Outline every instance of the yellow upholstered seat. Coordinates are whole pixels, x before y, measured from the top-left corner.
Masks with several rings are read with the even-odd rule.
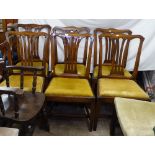
[[[42,67],[43,66],[42,62],[38,62],[40,61],[36,62],[33,62],[33,67]],[[48,75],[48,64],[46,62],[46,75]],[[22,62],[19,62],[15,65],[18,66],[22,66],[21,63]],[[14,73],[20,73],[20,70],[14,70]],[[25,73],[31,74],[33,72],[27,72]]]
[[[115,98],[114,104],[115,103],[116,112],[121,128],[124,135],[133,136],[146,136],[150,135],[152,136],[154,135],[153,128],[155,125],[155,102],[151,102],[143,101],[132,99],[119,98]]]
[[[107,65],[102,65],[102,74],[103,76],[107,76],[110,75],[110,74],[112,67],[113,66]],[[98,66],[96,66],[94,70],[93,77],[96,78],[98,77]],[[133,76],[126,70],[124,70],[124,75],[126,78],[130,78]]]
[[[149,97],[140,87],[135,81],[127,79],[115,79],[101,78],[103,79],[99,79],[99,84],[98,82],[99,90],[99,94],[98,94],[99,96],[110,97],[119,97],[132,98],[148,100],[149,98]]]
[[[64,64],[56,64],[55,67],[55,73],[56,75],[60,75],[64,73]],[[77,71],[79,75],[84,76],[85,76],[86,71],[86,67],[85,66],[81,64],[77,64]]]
[[[89,97],[93,97],[93,93],[89,84],[88,80],[84,79],[70,78],[68,78],[56,77],[52,79],[45,92],[45,94],[47,97],[50,96],[76,96]]]
[[[24,79],[24,85],[23,87],[24,91],[28,91],[31,92],[32,90],[32,88],[33,76],[26,76],[25,74]],[[10,87],[15,87],[20,88],[20,75],[13,75],[9,76]],[[36,92],[42,92],[43,87],[44,79],[43,77],[37,76],[37,79]],[[6,81],[2,81],[4,82],[0,83],[0,87],[2,86],[6,86]]]

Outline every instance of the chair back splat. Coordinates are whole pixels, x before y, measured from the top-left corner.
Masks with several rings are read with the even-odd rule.
[[[48,39],[49,41],[49,36],[47,33],[41,32],[19,32],[14,31],[10,32],[6,32],[6,38],[9,43],[11,50],[12,38],[16,37],[17,39],[17,45],[18,57],[20,61],[20,66],[32,66],[33,68],[34,64],[32,63],[38,62],[40,63],[40,67],[44,66],[44,69],[42,73],[39,75],[45,76],[46,66],[46,54],[48,47],[49,49],[49,44]],[[43,46],[43,47],[40,46],[40,42],[42,42]],[[42,57],[41,55],[42,52]]]
[[[39,24],[16,24],[14,29],[16,30],[14,31],[24,32],[22,31],[35,32],[44,32],[48,34],[49,36],[51,32],[51,28],[52,29],[50,25],[46,24],[41,25]],[[49,63],[49,50],[47,47],[45,55],[45,60],[48,65]]]
[[[92,51],[93,39],[90,34],[83,34],[72,33],[68,34],[57,34],[53,36],[55,39],[56,40],[58,38],[62,40],[64,48],[64,60],[63,62],[64,66],[64,70],[62,74],[58,76],[70,76],[71,74],[71,77],[83,77],[79,74],[78,73],[77,64],[81,64],[85,63],[86,69],[86,71],[84,77],[89,78],[90,68],[91,59]],[[80,44],[83,40],[87,42],[87,48],[84,48],[84,52],[83,50],[84,55],[83,60],[85,60],[80,63],[79,61],[78,63],[79,46]],[[55,71],[56,60],[55,53],[55,49],[53,49],[53,53],[51,59],[53,60],[52,63],[52,70],[53,76],[56,76]],[[88,45],[89,42],[89,47]]]
[[[126,29],[118,29],[110,28],[106,29],[102,28],[96,28],[94,31],[94,67],[98,65],[97,59],[98,59],[97,57],[98,53],[99,37],[99,35],[104,34],[125,34],[130,35],[133,33],[130,30]],[[103,62],[104,65],[104,63],[108,64],[107,63],[111,64],[112,56],[112,42],[110,39],[106,41],[110,42],[109,43],[107,49],[104,54],[106,55],[104,56],[105,58]]]
[[[57,27],[57,26],[53,28],[53,33],[56,35],[61,34],[65,35],[66,34],[76,34],[74,33],[79,34],[90,34],[90,29],[87,27],[77,27],[73,26],[63,27]],[[55,61],[57,62],[54,63],[59,63],[58,56],[58,50],[57,45],[60,44],[58,40],[54,37],[53,40],[54,38],[55,55],[56,57]],[[86,58],[87,60],[86,55],[86,51],[83,53],[83,63],[85,66],[86,62]],[[88,44],[88,40],[85,40],[84,47],[85,47],[84,50],[88,49],[87,48]]]
[[[135,80],[138,72],[138,70],[139,64],[142,47],[142,46],[144,39],[142,36],[138,35],[134,35],[118,34],[101,34],[99,37],[99,46],[100,44],[99,53],[99,68],[98,77],[103,77],[102,74],[103,55],[104,52],[110,54],[106,54],[106,57],[107,59],[111,61],[112,68],[111,69],[110,75],[106,77],[110,77],[125,78],[124,74],[124,70],[126,66],[126,62],[128,57],[129,49],[129,48],[131,41],[138,39],[139,40],[138,47],[134,52],[136,53],[135,63],[134,64],[132,77],[133,77]],[[110,50],[112,51],[112,53],[108,52],[106,52]]]

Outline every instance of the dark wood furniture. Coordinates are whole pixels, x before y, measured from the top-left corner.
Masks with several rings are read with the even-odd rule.
[[[98,37],[102,34],[125,34],[129,35],[133,33],[130,30],[126,29],[121,29],[107,28],[109,29],[103,28],[96,28],[94,31],[94,62],[93,79],[93,86],[94,90],[96,90],[97,78],[98,77],[100,73],[98,72],[99,70],[102,72],[102,77],[111,77],[112,62],[112,58],[115,51],[121,47],[120,43],[117,40],[117,43],[111,40],[113,39],[106,37],[102,39]],[[123,64],[126,79],[127,78],[133,78],[127,70],[125,70],[127,59],[128,52],[126,55],[126,58],[124,58],[124,64]],[[102,66],[102,70],[101,68]],[[100,66],[100,69],[99,68]]]
[[[90,29],[86,27],[81,27],[69,26],[67,27],[54,27],[53,30],[54,47],[53,49],[55,53],[54,66],[55,64],[55,75],[58,75],[62,73],[64,69],[63,60],[60,58],[59,57],[60,54],[63,58],[65,53],[60,53],[59,48],[60,46],[63,46],[62,43],[57,36],[57,34],[61,34],[65,35],[72,34],[90,34]],[[85,67],[87,59],[88,42],[88,40],[87,38],[83,38],[83,40],[79,42],[79,44],[80,48],[77,48],[81,50],[81,53],[84,55],[81,55],[81,59],[78,58],[78,64],[77,69],[81,75],[85,74],[86,67],[85,69]],[[70,38],[70,44],[73,44],[72,40]],[[63,51],[65,50],[64,48]],[[64,47],[60,47],[62,48]]]
[[[19,32],[23,31],[32,32],[44,32],[48,34],[49,36],[50,34],[52,29],[50,25],[46,24],[40,25],[42,24],[16,24],[13,26],[15,31],[19,31]],[[45,54],[45,61],[47,64],[47,69],[49,72],[49,48],[47,48]]]
[[[11,127],[15,125],[20,129],[19,134],[20,135],[24,135],[28,134],[32,135],[35,127],[38,122],[38,121],[43,122],[44,122],[44,128],[46,125],[46,129],[49,130],[47,119],[44,114],[45,102],[45,95],[42,93],[36,92],[37,78],[37,72],[41,72],[44,68],[42,67],[38,68],[27,66],[28,67],[18,66],[5,66],[5,62],[4,61],[0,63],[1,67],[2,66],[4,74],[6,81],[6,87],[0,87],[0,109],[1,111],[0,116],[0,120],[3,122],[4,126]],[[20,75],[20,88],[16,88],[10,87],[9,74],[11,74],[13,69],[20,70],[21,74]],[[24,85],[24,72],[26,72],[27,71],[32,72],[33,74],[33,80],[31,84],[32,86],[32,92],[25,92],[23,91]]]
[[[116,45],[120,40],[121,39],[122,40],[120,48],[116,49],[112,58],[112,69],[110,73],[110,77],[108,78],[102,77],[102,73],[100,69],[99,72],[97,90],[97,98],[96,111],[94,125],[94,130],[96,130],[97,124],[97,118],[99,117],[100,105],[103,104],[108,103],[112,103],[113,105],[114,98],[117,97],[131,98],[143,100],[149,100],[149,97],[135,81],[131,79],[127,79],[124,75],[124,59],[126,59],[127,49],[129,48],[131,41],[135,41],[139,40],[138,49],[135,49],[135,52],[137,52],[135,59],[135,62],[132,76],[133,76],[135,80],[137,75],[142,48],[142,47],[144,39],[142,36],[138,35],[134,35],[116,34],[101,34],[99,37],[100,41],[100,43],[102,38],[110,38]],[[99,68],[102,69],[102,60],[100,57],[99,62]],[[100,47],[100,52],[102,51],[102,47]],[[116,48],[116,46],[113,47]]]
[[[6,38],[10,48],[9,49],[8,53],[11,53],[12,55],[12,38],[16,37],[17,39],[17,43],[18,57],[21,63],[15,66],[24,66],[39,67],[43,67],[44,69],[39,72],[37,72],[38,82],[37,88],[37,92],[42,92],[44,88],[44,84],[45,78],[48,72],[47,67],[45,56],[48,51],[49,41],[49,36],[47,33],[41,32],[26,32],[9,31],[11,32],[6,32]],[[19,88],[19,83],[14,81],[15,79],[18,81],[20,73],[18,70],[14,69],[10,78],[10,82],[13,87],[18,86]],[[32,73],[27,71],[24,75],[25,79],[25,86],[29,91],[31,86],[31,85],[28,83],[32,81]],[[5,82],[1,83],[1,86],[5,84],[3,83]],[[41,58],[40,53],[41,53],[43,58]],[[41,48],[40,45],[40,44],[42,44]]]
[[[49,84],[45,92],[46,97],[46,101],[50,104],[55,103],[55,104],[61,102],[59,103],[67,104],[84,105],[87,115],[84,115],[86,117],[89,119],[89,130],[92,131],[94,115],[95,98],[91,89],[91,87],[89,83],[89,77],[92,51],[93,39],[90,34],[81,34],[74,33],[66,35],[64,34],[59,34],[52,36],[55,37],[59,37],[62,41],[64,45],[64,60],[63,62],[64,66],[64,70],[58,77],[55,73],[55,66],[54,68],[55,61],[54,61],[56,56],[54,50],[51,55],[52,63],[52,73],[50,73],[54,76],[53,78]],[[77,59],[78,59],[78,55],[79,49],[78,51],[80,41],[84,39],[87,39],[88,41],[87,59],[86,64],[86,71],[84,75],[79,74],[77,68],[78,64]],[[76,115],[70,115],[73,117]],[[54,45],[54,41],[53,39],[53,43]]]
[[[108,34],[106,33],[113,34],[129,34],[131,35],[132,33],[133,32],[127,29],[121,29],[107,28],[109,29],[101,28],[96,28],[94,31],[94,67],[98,66],[99,63],[97,61],[97,57],[99,54],[98,46],[99,44],[99,35],[104,34]],[[113,45],[112,40],[111,40],[107,38],[106,49],[103,54],[104,55],[105,55],[103,62],[103,64],[110,64],[112,63],[112,59]]]

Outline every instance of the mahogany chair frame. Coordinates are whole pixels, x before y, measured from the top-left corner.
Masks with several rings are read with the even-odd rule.
[[[98,66],[97,59],[97,52],[98,54],[97,50],[99,35],[104,34],[108,34],[106,33],[113,34],[127,34],[131,35],[132,33],[133,32],[128,29],[121,29],[107,28],[109,29],[101,28],[96,28],[94,31],[94,67],[97,66]],[[112,56],[111,58],[112,54],[111,55],[112,51],[112,47],[111,49],[112,45],[111,40],[109,40],[109,50],[106,51],[105,56],[105,61],[104,59],[103,64],[109,64],[107,63],[111,64]]]
[[[101,49],[102,44],[103,43],[99,42],[99,37],[102,33],[103,35],[106,34],[122,34],[131,35],[132,33],[132,31],[128,29],[123,29],[107,28],[96,28],[94,31],[93,35],[94,35],[94,64],[93,68],[94,66],[94,70],[96,66],[102,67],[99,65],[103,65],[110,66],[112,65],[112,58],[113,52],[115,52],[113,48],[113,44],[111,39],[109,38],[107,38],[107,42],[106,49],[104,52],[105,53],[100,53],[102,52],[98,50],[98,43],[99,45],[99,49]],[[94,92],[96,92],[97,84],[97,78],[95,77],[93,77],[92,81],[92,85]],[[124,60],[124,68],[126,67],[127,57],[128,54],[127,54],[125,59]],[[106,75],[105,78],[107,77],[108,78],[112,78],[111,74],[110,76]],[[104,61],[100,55],[104,56],[105,58]],[[98,59],[98,55],[100,58],[99,59],[102,59],[102,60],[97,61],[99,60]],[[98,70],[102,71],[101,68]],[[102,61],[102,63],[100,62]],[[98,73],[99,75],[99,72]]]
[[[64,73],[59,77],[68,78],[75,78],[86,79],[89,81],[90,68],[92,51],[93,41],[93,39],[90,34],[81,34],[74,33],[66,35],[62,34],[58,34],[55,36],[53,37],[58,37],[62,39],[64,44],[64,51],[65,55],[64,62],[65,68]],[[87,108],[85,109],[87,114],[88,115],[84,115],[85,118],[86,116],[89,120],[89,131],[92,131],[94,117],[95,103],[95,97],[89,97],[77,96],[79,97],[73,96],[58,96],[54,95],[53,97],[52,95],[47,97],[46,96],[46,101],[49,102],[59,102],[65,104],[73,104],[77,105],[80,104],[85,105],[90,107],[90,113]],[[89,46],[87,53],[88,51],[87,64],[87,70],[85,76],[80,76],[82,75],[77,74],[77,56],[79,44],[80,42],[83,38],[88,38],[90,43]],[[51,67],[52,67],[52,73],[53,77],[57,76],[54,74],[55,70],[54,66],[55,62],[55,52],[53,51],[51,55],[51,62],[53,63]],[[71,115],[60,114],[60,116],[64,116],[79,117],[83,117],[84,116]],[[72,44],[70,44],[70,39],[72,40]],[[90,88],[92,87],[89,84]],[[54,45],[54,40],[53,43]]]
[[[46,52],[48,52],[49,44],[49,37],[50,37],[47,33],[43,32],[30,32],[24,31],[26,32],[9,31],[11,32],[6,32],[6,37],[8,44],[9,42],[10,50],[11,55],[12,53],[12,38],[16,37],[17,39],[17,48],[20,61],[22,66],[32,66],[33,64],[33,62],[41,62],[44,69],[42,73],[39,75],[45,77],[46,63]],[[40,37],[44,37],[45,40],[43,48],[43,59],[41,60],[38,52],[39,48],[39,38],[42,38]],[[15,72],[14,74],[16,74]]]
[[[53,28],[53,34],[54,38],[53,36],[54,42],[55,58],[55,64],[59,64],[58,59],[58,53],[57,46],[58,42],[57,44],[57,40],[56,38],[57,34],[75,34],[73,33],[82,34],[90,34],[90,29],[87,27],[78,27],[74,26],[60,27],[57,26]],[[86,50],[88,47],[88,42],[86,39],[85,43],[85,47],[84,50],[85,50],[83,59],[83,63],[85,66],[87,58],[86,55]]]
[[[112,40],[116,40],[120,38],[125,39],[127,39],[129,41],[126,48],[127,50],[130,43],[130,41],[135,39],[139,39],[139,44],[136,56],[135,61],[134,67],[132,75],[134,78],[129,80],[131,80],[136,79],[138,71],[138,70],[140,59],[144,37],[140,35],[133,35],[115,34],[101,34],[99,37],[101,42],[102,37],[111,37]],[[102,104],[107,104],[105,103],[111,104],[114,109],[113,102],[114,102],[114,98],[118,96],[111,96],[112,97],[106,96],[99,96],[99,85],[97,88],[97,100],[95,114],[94,126],[94,130],[96,130],[97,126],[97,120],[99,116],[100,106]],[[114,73],[114,78],[121,79],[122,79],[122,83],[126,78],[124,78],[124,74],[122,73],[122,69],[123,67],[122,62],[124,63],[124,61],[120,61],[118,62],[120,63],[116,63],[116,55],[117,55],[119,51],[117,49],[113,57],[112,64],[112,68],[111,75],[113,76]],[[104,78],[106,77],[102,77],[102,71],[101,73],[102,65],[102,61],[100,56],[99,63],[99,72],[98,81],[100,78]],[[126,50],[124,54],[119,53],[122,57],[126,59],[126,55],[128,51]],[[141,98],[141,100],[146,100],[146,98]],[[102,49],[102,47],[101,46],[100,49],[100,53]],[[123,48],[120,48],[120,52],[121,50]],[[133,99],[137,99],[139,98],[135,98]],[[119,58],[118,60],[120,60]],[[122,58],[121,60],[123,60]]]
[[[40,25],[42,24],[15,24],[13,27],[14,30],[17,31],[22,32],[20,31],[35,32],[44,32],[48,34],[49,36],[50,34],[52,29],[50,25],[46,24]],[[49,67],[49,48],[45,49],[48,51],[45,53],[45,60],[48,65],[48,66]],[[50,69],[48,68],[48,70]]]

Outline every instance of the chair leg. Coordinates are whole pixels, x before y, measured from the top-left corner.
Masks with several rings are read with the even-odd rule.
[[[110,136],[115,136],[115,129],[117,121],[116,111],[114,107],[113,109],[113,113],[110,125]]]
[[[19,130],[19,136],[26,136],[27,130],[28,129],[28,125],[26,124],[21,124],[21,126]]]
[[[95,114],[94,110],[95,112],[94,108],[95,109],[94,103],[91,103],[90,112],[90,117],[89,130],[91,132],[93,128],[94,118]]]
[[[99,102],[96,101],[95,107],[95,111],[94,122],[93,130],[96,131],[97,128],[98,118],[100,111],[100,106]]]
[[[41,115],[40,119],[41,118],[40,120],[39,127],[39,128],[49,132],[50,130],[48,119],[46,110],[42,110]]]

